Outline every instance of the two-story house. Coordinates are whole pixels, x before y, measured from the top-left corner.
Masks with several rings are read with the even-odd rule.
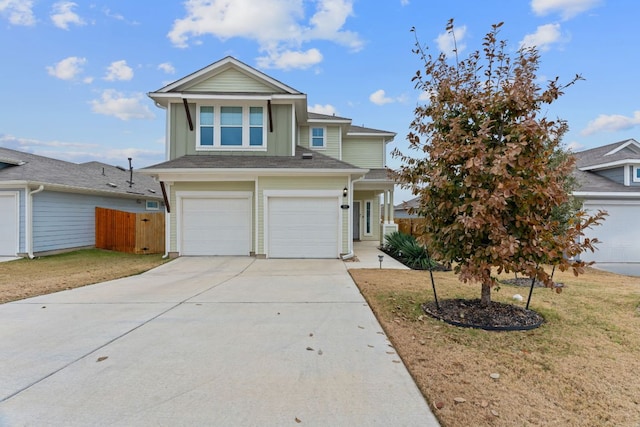
[[[587,231],[587,237],[597,237],[600,242],[595,253],[586,252],[581,255],[582,260],[606,263],[640,263],[640,228],[636,224],[640,215],[640,143],[632,138],[611,144],[576,153],[576,176],[580,188],[573,194],[583,201],[585,209],[593,213],[599,210],[607,211],[608,215],[602,224]]]
[[[250,255],[273,258],[334,258],[353,254],[353,240],[381,240],[384,234],[397,228],[393,222],[393,181],[388,178],[385,168],[387,144],[393,140],[395,133],[352,125],[348,118],[312,113],[307,110],[307,95],[231,57],[227,57],[149,94],[156,104],[166,110],[166,161],[139,171],[157,178],[162,187],[167,209],[166,251],[170,256],[191,255]]]

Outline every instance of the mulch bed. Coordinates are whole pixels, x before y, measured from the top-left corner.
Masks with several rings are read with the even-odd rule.
[[[428,302],[422,305],[424,312],[442,321],[456,326],[476,328],[487,330],[504,331],[527,330],[537,328],[544,322],[544,318],[534,311],[525,309],[515,305],[501,303],[492,301],[488,306],[481,306],[479,299],[449,299],[439,301],[440,309],[436,307],[435,301]]]

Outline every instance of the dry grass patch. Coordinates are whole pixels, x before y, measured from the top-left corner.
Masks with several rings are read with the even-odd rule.
[[[97,249],[88,249],[33,259],[23,259],[0,263],[0,303],[8,302],[115,279],[139,274],[166,262],[160,255],[137,255]]]
[[[454,327],[425,315],[419,305],[433,298],[428,272],[393,270],[362,270],[350,272],[443,426],[517,426],[538,425],[567,426],[640,426],[640,279],[612,274],[591,269],[577,279],[570,273],[556,273],[555,280],[566,285],[561,295],[547,288],[535,288],[530,308],[545,316],[545,324],[538,329],[522,332],[495,332]],[[439,298],[479,298],[480,286],[461,284],[452,273],[434,272]],[[491,295],[495,301],[525,305],[528,288],[505,285]],[[521,303],[513,302],[512,297],[517,292],[526,299]],[[490,374],[499,374],[499,379],[493,379]]]

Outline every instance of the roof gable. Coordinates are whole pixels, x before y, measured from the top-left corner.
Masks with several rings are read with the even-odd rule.
[[[581,170],[592,170],[603,169],[620,166],[628,164],[640,164],[640,143],[633,139],[629,139],[611,144],[575,153],[577,161],[577,167]]]
[[[228,56],[172,83],[156,91],[157,94],[174,92],[207,93],[215,92],[232,93],[270,93],[300,95],[300,92],[253,68],[232,57]]]

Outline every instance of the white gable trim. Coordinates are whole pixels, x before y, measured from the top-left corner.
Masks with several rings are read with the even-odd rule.
[[[302,94],[299,91],[278,81],[230,56],[216,62],[174,82],[160,89],[155,93],[166,93],[174,90],[184,85],[193,84],[215,75],[219,72],[229,67],[235,67],[241,71],[253,77],[290,94]]]
[[[620,145],[616,148],[608,153],[604,154],[604,156],[612,155],[631,145],[633,145],[640,153],[640,143],[633,139],[629,139],[624,143]]]

